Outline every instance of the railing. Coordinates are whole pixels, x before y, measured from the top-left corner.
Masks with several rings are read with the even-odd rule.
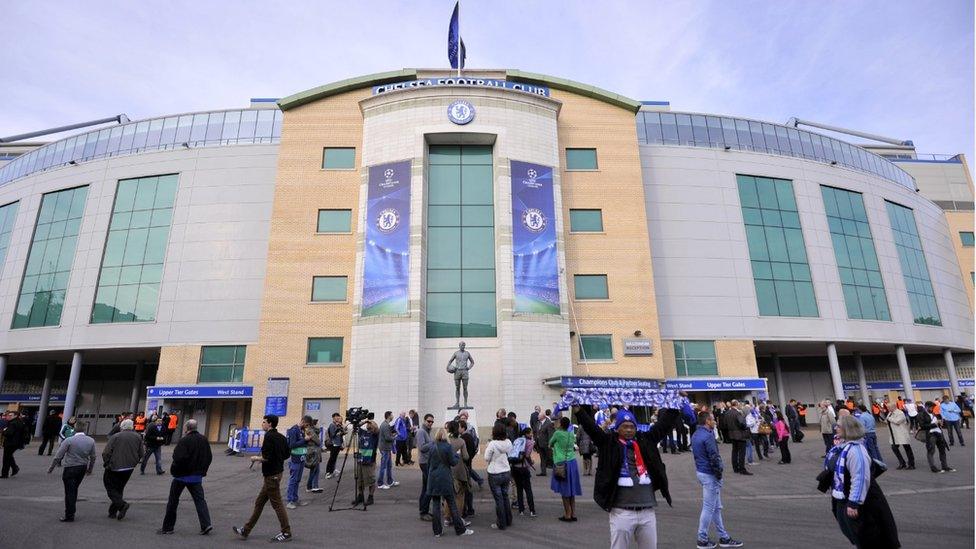
[[[885,157],[895,162],[904,161],[909,162],[913,161],[930,162],[960,163],[962,162],[960,154],[951,155],[949,154],[916,154],[909,156],[898,155],[893,157],[889,155]]]
[[[799,129],[755,120],[690,113],[641,111],[637,115],[637,130],[640,143],[691,146],[743,150],[795,157],[839,165],[879,176],[914,190],[916,186],[914,178],[892,162],[857,146],[829,137]]]
[[[17,157],[0,168],[0,185],[39,172],[95,159],[150,151],[192,147],[263,143],[276,143],[280,141],[282,114],[279,109],[236,109],[177,115],[143,120],[91,131],[61,139]]]

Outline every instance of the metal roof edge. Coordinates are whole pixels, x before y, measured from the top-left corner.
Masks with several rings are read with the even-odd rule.
[[[415,79],[417,75],[417,69],[403,69],[395,71],[390,71],[351,78],[335,82],[300,92],[278,100],[279,108],[283,111],[291,109],[323,98],[357,89],[399,81],[405,79]]]
[[[593,98],[630,111],[636,114],[640,110],[641,103],[628,97],[593,86],[565,79],[542,74],[527,72],[515,69],[505,70],[507,77],[534,84],[539,84]]]

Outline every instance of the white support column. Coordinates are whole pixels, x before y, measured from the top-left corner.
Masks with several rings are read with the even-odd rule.
[[[958,380],[951,349],[946,348],[943,352],[945,362],[948,373],[951,393],[952,398],[957,397],[960,393],[958,382]]]
[[[899,369],[905,394],[905,399],[914,401],[915,397],[905,351],[903,345],[896,345],[896,356]]]
[[[861,395],[862,402],[866,407],[871,408],[870,397],[868,390],[865,372],[861,355],[859,352],[854,352],[854,359],[857,371],[859,387]]]
[[[138,405],[140,393],[143,372],[145,365],[145,361],[139,361],[136,366],[135,374],[133,382],[128,410],[134,414],[137,414],[136,406]]]
[[[47,366],[43,385],[40,406],[36,419],[36,423],[34,437],[42,437],[42,431],[45,420],[48,414],[50,393],[56,366],[56,361],[50,361]]]
[[[774,369],[774,377],[777,387],[777,392],[778,400],[777,405],[781,408],[787,405],[786,392],[784,386],[780,360],[778,354],[774,353],[771,356]]]
[[[836,348],[836,344],[830,341],[827,345],[828,362],[832,385],[834,392],[834,398],[838,400],[844,400],[845,397]]]
[[[82,364],[82,353],[76,350],[73,354],[71,367],[69,375],[69,379],[63,415],[63,421],[66,422],[71,417],[75,415],[75,404],[79,383]]]

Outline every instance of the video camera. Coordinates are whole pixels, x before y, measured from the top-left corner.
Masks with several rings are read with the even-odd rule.
[[[356,426],[360,425],[363,421],[375,419],[375,414],[367,409],[360,407],[351,407],[346,412],[346,420]]]

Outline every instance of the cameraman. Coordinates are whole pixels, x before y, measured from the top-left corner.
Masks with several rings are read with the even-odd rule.
[[[355,506],[364,502],[366,506],[372,505],[376,483],[375,465],[376,461],[376,453],[380,438],[380,430],[374,421],[368,420],[358,431],[358,451],[355,455],[357,471],[356,478],[356,496],[351,505]],[[364,497],[368,486],[368,498]]]
[[[329,456],[326,468],[326,474],[325,478],[329,479],[333,477],[337,458],[344,446],[344,437],[346,433],[342,416],[338,413],[332,413],[332,423],[328,426],[326,440],[326,446],[329,451]]]

